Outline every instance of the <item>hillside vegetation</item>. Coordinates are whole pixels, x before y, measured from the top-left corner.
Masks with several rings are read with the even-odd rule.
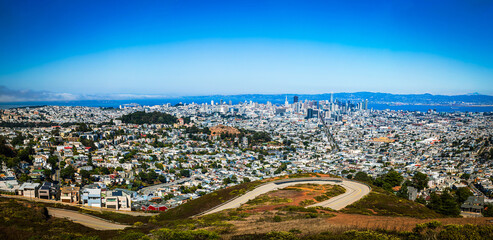
[[[200,198],[189,201],[177,207],[170,209],[166,212],[159,215],[155,220],[171,220],[184,219],[198,214],[215,207],[237,196],[240,196],[248,191],[252,190],[263,182],[257,181],[252,182],[247,182],[227,188],[218,190],[200,197]]]
[[[443,216],[421,204],[402,198],[400,198],[380,188],[374,187],[369,194],[358,201],[345,208],[340,212],[356,214],[372,215],[393,216],[405,216],[419,218],[439,218]]]
[[[147,113],[142,111],[138,112],[136,112],[125,115],[124,114],[121,118],[122,122],[126,123],[137,124],[173,124],[177,122],[177,118],[174,116],[166,113],[156,112],[151,112]]]
[[[64,219],[50,217],[46,208],[32,203],[19,203],[18,201],[11,199],[0,198],[0,238],[5,240],[12,239],[75,239],[83,237],[91,236],[96,239],[102,238],[105,239],[111,236],[117,236],[116,231],[95,231],[92,229]]]
[[[428,223],[419,224],[414,228],[412,232],[401,232],[378,230],[357,230],[325,232],[313,234],[304,234],[301,232],[294,229],[288,232],[284,231],[273,231],[268,233],[252,234],[247,234],[234,236],[230,239],[237,240],[265,240],[280,239],[299,240],[303,239],[314,240],[396,240],[414,240],[423,239],[446,240],[468,239],[481,240],[493,239],[493,225],[443,225],[439,222],[433,221]]]

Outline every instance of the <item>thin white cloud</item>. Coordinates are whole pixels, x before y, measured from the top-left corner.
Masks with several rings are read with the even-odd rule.
[[[15,102],[38,101],[64,101],[77,100],[78,96],[68,93],[57,93],[46,91],[21,90],[10,89],[4,86],[0,86],[0,102]]]

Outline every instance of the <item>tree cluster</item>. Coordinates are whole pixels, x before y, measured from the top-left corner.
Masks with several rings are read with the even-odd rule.
[[[138,111],[140,112],[129,113],[131,114],[123,115],[121,118],[122,122],[126,123],[139,124],[173,124],[177,122],[177,118],[175,116],[165,113],[157,112],[153,112],[147,113],[143,111]]]
[[[446,191],[439,195],[438,194],[433,192],[430,196],[430,200],[427,205],[427,207],[437,212],[438,213],[448,216],[459,216],[460,212],[460,206],[451,194],[447,191]]]

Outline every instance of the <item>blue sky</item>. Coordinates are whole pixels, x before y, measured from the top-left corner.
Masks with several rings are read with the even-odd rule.
[[[408,93],[460,94],[475,92],[493,95],[493,1],[480,0],[458,1],[451,0],[443,1],[351,1],[187,1],[183,0],[161,1],[16,1],[0,0],[0,85],[12,92],[51,92],[62,98],[73,98],[119,94],[147,94],[164,96],[256,93],[311,93],[369,91]]]

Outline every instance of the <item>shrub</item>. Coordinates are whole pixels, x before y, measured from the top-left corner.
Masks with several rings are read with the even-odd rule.
[[[316,213],[308,213],[304,216],[306,216],[306,218],[317,218],[318,216],[318,214]]]
[[[288,205],[290,206],[285,206],[277,208],[279,210],[291,212],[308,212],[317,213],[317,212],[316,208],[312,207],[308,208],[305,208],[300,206],[296,206]]]
[[[298,239],[293,233],[281,231],[274,231],[267,234],[266,235],[267,239],[272,240],[294,240]]]
[[[177,230],[173,230],[164,228],[158,230],[152,231],[152,234],[151,239],[158,240],[187,240],[191,239],[202,240],[216,239],[220,239],[219,235],[217,233],[204,230],[187,230],[183,231]]]
[[[343,233],[345,234],[346,239],[357,240],[398,240],[399,238],[389,235],[372,231],[359,231],[354,230]]]
[[[143,225],[143,223],[141,222],[136,222],[132,225],[135,227],[139,227]]]

